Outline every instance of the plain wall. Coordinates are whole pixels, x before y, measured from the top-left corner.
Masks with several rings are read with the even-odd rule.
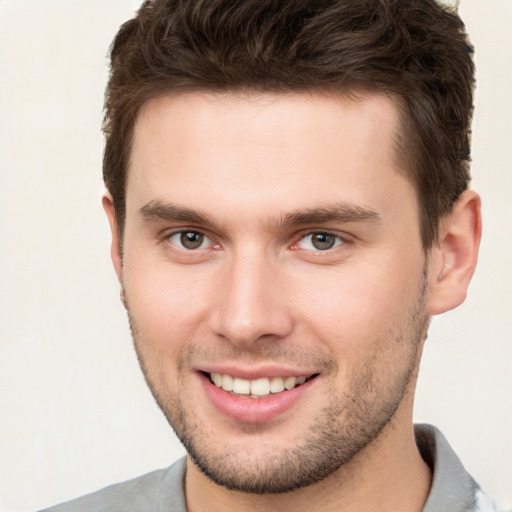
[[[184,452],[146,389],[133,352],[125,314],[109,257],[109,230],[100,206],[102,137],[100,130],[108,45],[119,25],[139,7],[136,0],[0,0],[0,511],[18,512],[38,509],[169,464]],[[512,507],[512,300],[512,155],[512,103],[510,96],[512,77],[512,0],[462,0],[461,12],[477,50],[478,84],[473,147],[473,184],[483,198],[484,236],[479,265],[465,305],[433,321],[420,374],[415,418],[439,426],[472,474],[492,496],[505,506]]]

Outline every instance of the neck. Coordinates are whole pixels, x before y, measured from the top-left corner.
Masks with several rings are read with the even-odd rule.
[[[257,495],[228,490],[213,483],[198,470],[189,459],[188,463],[185,486],[188,512],[249,512],[258,511],[303,512],[313,510],[320,512],[358,512],[362,510],[379,510],[379,512],[421,512],[429,492],[431,481],[430,470],[421,457],[415,442],[412,421],[407,422],[407,426],[395,416],[376,438],[348,463],[321,482],[298,490],[286,493]]]

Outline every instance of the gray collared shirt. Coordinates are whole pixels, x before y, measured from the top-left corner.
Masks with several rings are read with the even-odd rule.
[[[152,472],[132,480],[110,486],[104,489],[69,502],[47,509],[42,512],[187,512],[183,485],[186,467],[186,459],[182,458],[168,468]],[[423,424],[415,426],[416,441],[423,458],[433,471],[432,487],[423,512],[500,512],[493,501],[485,495],[478,485],[468,473],[440,431],[432,426]]]

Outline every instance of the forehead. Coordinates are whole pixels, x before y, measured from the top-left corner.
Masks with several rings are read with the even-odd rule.
[[[208,145],[222,147],[228,138],[233,145],[255,145],[266,144],[270,147],[289,146],[300,140],[307,140],[309,145],[326,147],[329,142],[341,143],[344,137],[351,146],[355,142],[364,143],[371,137],[374,143],[394,144],[394,138],[399,129],[399,114],[393,98],[383,94],[364,92],[347,94],[335,93],[260,93],[200,92],[170,94],[150,100],[143,105],[134,128],[135,142],[139,149],[154,140],[154,134],[172,136],[184,151],[188,148],[182,144],[188,141],[202,142],[201,147]]]
[[[127,211],[131,205],[138,208],[150,200],[184,201],[194,207],[209,201],[231,205],[233,211],[253,205],[255,215],[261,210],[266,214],[278,204],[280,209],[318,206],[320,200],[362,204],[374,201],[382,190],[378,201],[391,203],[397,199],[385,196],[384,187],[395,194],[415,195],[411,185],[406,187],[395,157],[395,140],[399,125],[399,114],[394,101],[385,95],[370,93],[351,96],[328,94],[243,94],[195,92],[161,97],[149,101],[142,110],[136,123],[127,183]]]

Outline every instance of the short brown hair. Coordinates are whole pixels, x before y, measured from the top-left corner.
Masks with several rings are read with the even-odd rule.
[[[404,170],[416,188],[419,202],[423,246],[427,249],[437,242],[439,222],[469,184],[470,128],[473,105],[474,74],[473,51],[462,22],[453,8],[443,8],[432,0],[146,0],[135,17],[123,25],[114,39],[111,50],[111,71],[105,99],[104,129],[106,140],[103,165],[104,181],[113,198],[121,238],[125,219],[125,188],[134,126],[141,108],[149,99],[174,91],[210,90],[217,91],[334,91],[347,92],[361,90],[379,91],[394,97],[401,113],[401,131],[397,146]]]

